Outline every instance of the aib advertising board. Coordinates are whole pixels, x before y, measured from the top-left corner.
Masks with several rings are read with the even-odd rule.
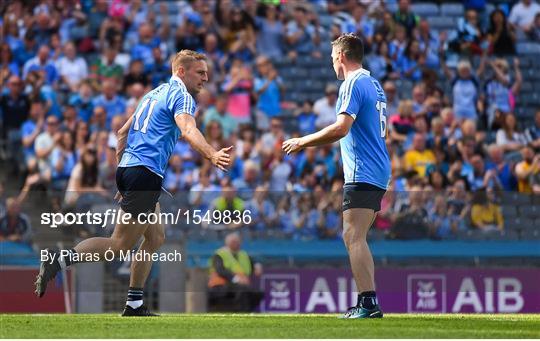
[[[376,269],[376,288],[379,301],[385,312],[400,313],[406,312],[415,313],[540,313],[540,269],[474,269],[385,269]],[[346,311],[348,307],[356,305],[357,291],[349,269],[269,269],[260,279],[260,288],[266,293],[260,308],[262,312],[275,313],[336,313]]]

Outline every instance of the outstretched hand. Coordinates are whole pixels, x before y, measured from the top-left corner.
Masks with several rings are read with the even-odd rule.
[[[229,153],[232,150],[233,146],[229,146],[231,147],[223,148],[212,155],[211,160],[212,164],[220,169],[224,171],[226,171],[230,164],[231,160]]]
[[[282,150],[288,154],[301,151],[303,148],[300,144],[301,138],[292,138],[283,142],[282,146]]]

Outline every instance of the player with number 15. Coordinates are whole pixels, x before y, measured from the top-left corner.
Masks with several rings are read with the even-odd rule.
[[[369,71],[362,68],[363,52],[363,44],[360,38],[352,34],[344,34],[332,42],[332,62],[337,78],[344,81],[340,86],[338,100],[336,104],[337,119],[335,123],[315,133],[299,138],[293,138],[283,142],[282,149],[288,153],[297,152],[307,147],[326,145],[340,140],[341,152],[345,182],[343,194],[343,238],[348,252],[352,270],[359,294],[357,306],[349,308],[343,318],[375,318],[383,316],[376,297],[374,279],[374,264],[366,239],[367,233],[380,209],[382,198],[388,187],[391,174],[391,166],[385,140],[387,132],[386,97],[379,82],[370,75]]]

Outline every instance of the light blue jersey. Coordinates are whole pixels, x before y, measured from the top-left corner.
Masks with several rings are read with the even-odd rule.
[[[336,114],[349,114],[354,120],[349,132],[340,142],[344,171],[345,183],[361,182],[370,184],[384,189],[388,188],[391,172],[391,165],[385,141],[387,133],[386,97],[380,83],[370,75],[369,71],[361,68],[349,74],[340,87],[339,95],[336,105]]]
[[[194,116],[196,109],[196,104],[193,98],[188,92],[180,77],[173,76],[168,83],[163,84],[148,93],[141,99],[135,112],[128,136],[126,148],[118,167],[143,166],[163,177],[170,157],[181,134],[174,117],[181,114],[188,114]]]

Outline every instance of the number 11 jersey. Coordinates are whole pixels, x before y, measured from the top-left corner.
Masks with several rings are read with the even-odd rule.
[[[168,83],[162,84],[148,93],[141,99],[135,112],[130,128],[124,153],[118,167],[124,167],[143,166],[160,176],[163,177],[170,157],[181,134],[175,120],[176,115],[187,114],[194,116],[196,109],[196,103],[180,78],[173,76]]]

